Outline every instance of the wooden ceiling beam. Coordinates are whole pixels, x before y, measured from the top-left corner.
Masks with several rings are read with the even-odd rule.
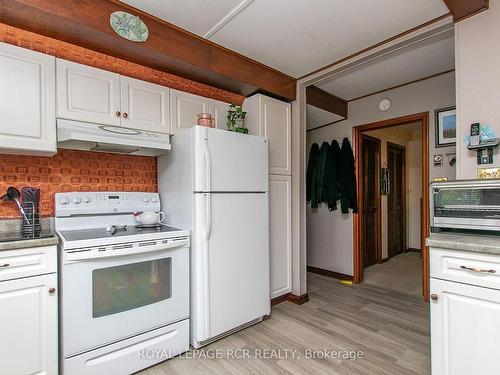
[[[345,100],[327,92],[314,85],[306,87],[306,103],[313,106],[346,118],[348,117],[348,102]]]
[[[44,0],[0,0],[0,22],[70,43],[132,62],[246,96],[259,91],[289,101],[295,100],[296,82],[294,78],[166,22],[129,6],[116,0],[66,0],[62,1]],[[110,26],[110,14],[116,11],[125,11],[139,16],[149,29],[149,39],[144,43],[135,43],[119,37]]]
[[[453,16],[454,22],[458,22],[464,19],[488,9],[489,5],[489,0],[444,0],[445,4],[449,9]]]

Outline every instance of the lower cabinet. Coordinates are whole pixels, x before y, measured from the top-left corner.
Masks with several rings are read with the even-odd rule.
[[[270,175],[269,182],[269,193],[270,229],[270,270],[271,298],[275,298],[287,293],[291,292],[291,266],[292,268],[291,259],[291,176],[281,175]]]
[[[58,298],[55,289],[50,288],[57,288],[57,274],[53,273],[47,275],[35,276],[0,282],[0,363],[1,373],[12,375],[41,374],[54,375],[58,373],[58,333],[57,324]]]

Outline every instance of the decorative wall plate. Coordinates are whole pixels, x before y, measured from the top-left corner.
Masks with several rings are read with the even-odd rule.
[[[128,40],[135,42],[145,42],[149,36],[149,32],[147,27],[138,16],[133,15],[126,12],[120,11],[115,11],[110,16],[110,24],[113,30],[120,36]]]

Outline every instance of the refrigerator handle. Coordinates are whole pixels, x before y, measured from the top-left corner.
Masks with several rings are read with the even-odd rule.
[[[209,239],[210,240],[212,228],[211,211],[211,195],[210,193],[206,193],[205,195],[204,193],[206,200],[206,229],[205,240],[208,244]],[[207,247],[208,249],[208,245],[207,243]]]
[[[210,154],[208,144],[208,138],[204,138],[204,147],[205,167],[206,188],[206,192],[211,190],[211,165]]]

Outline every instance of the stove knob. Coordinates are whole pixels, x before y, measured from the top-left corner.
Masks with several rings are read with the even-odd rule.
[[[85,197],[83,200],[83,202],[87,204],[91,202],[91,199],[89,197]]]
[[[64,197],[60,199],[60,204],[65,205],[67,205],[70,201],[71,200],[67,197]]]
[[[74,197],[72,200],[73,203],[76,204],[80,204],[81,202],[81,198],[79,197]]]
[[[150,200],[154,203],[157,203],[158,201],[159,200],[155,197],[154,197]]]
[[[148,198],[150,197],[145,197],[147,196],[143,197],[143,201],[146,203],[148,203],[150,199]]]

